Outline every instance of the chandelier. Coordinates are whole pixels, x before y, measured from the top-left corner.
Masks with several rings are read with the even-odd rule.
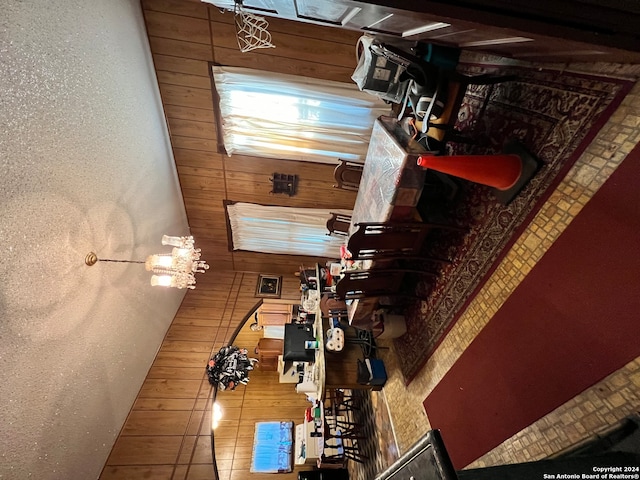
[[[158,286],[195,289],[196,280],[195,273],[203,273],[210,268],[204,260],[200,260],[201,250],[195,247],[193,236],[182,237],[163,235],[162,240],[162,245],[174,246],[171,253],[154,254],[147,257],[146,261],[118,260],[98,258],[94,251],[85,256],[85,264],[91,266],[99,261],[104,262],[134,263],[145,264],[146,270],[153,273],[150,281],[152,286]]]

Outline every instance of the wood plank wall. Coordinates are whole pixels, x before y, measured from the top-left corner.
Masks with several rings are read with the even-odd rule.
[[[223,346],[228,344],[234,332],[260,299],[254,297],[258,274],[227,272],[209,272],[199,278],[197,289],[188,293],[163,342],[102,472],[101,480],[132,480],[146,478],[157,480],[209,480],[214,478],[211,447],[211,415],[212,393],[205,370],[209,358]],[[302,419],[307,403],[302,395],[296,394],[293,384],[279,384],[277,372],[255,370],[251,374],[248,387],[240,386],[234,391],[219,392],[217,399],[223,408],[224,416],[220,426],[214,433],[220,480],[246,479],[249,474],[254,426],[257,421]],[[292,276],[284,280],[282,300],[289,299],[293,305],[300,302],[299,282]],[[245,329],[233,343],[253,351],[263,333]],[[277,477],[286,480],[296,479],[299,466],[293,473]],[[261,480],[263,476],[251,474],[252,479]]]
[[[273,273],[290,273],[302,263],[312,264],[318,259],[228,251],[227,230],[223,200],[297,207],[334,208],[351,208],[355,199],[355,193],[333,188],[333,166],[241,156],[228,157],[217,152],[217,140],[209,66],[209,62],[353,83],[350,79],[356,64],[355,45],[360,33],[339,29],[321,27],[271,18],[269,28],[276,48],[240,53],[237,46],[233,14],[221,13],[218,8],[190,0],[143,0],[142,4],[159,84],[191,230],[213,269]],[[272,186],[269,179],[274,172],[300,175],[298,195],[292,197],[270,194]]]
[[[259,299],[254,296],[258,273],[284,274],[283,298],[299,304],[299,283],[294,274],[301,265],[313,266],[315,258],[228,251],[224,200],[240,201],[288,206],[326,208],[352,208],[355,194],[333,188],[332,166],[236,156],[229,158],[218,153],[209,70],[210,62],[349,82],[355,63],[357,33],[270,19],[270,30],[277,48],[242,54],[237,49],[232,15],[196,1],[186,0],[142,0],[142,6],[191,230],[212,270],[198,277],[197,289],[188,292],[170,328],[102,472],[101,480],[151,478],[158,480],[213,479],[210,435],[212,390],[206,377],[205,368],[209,358],[230,340],[232,334]],[[238,480],[248,478],[253,430],[256,421],[301,419],[307,403],[289,384],[278,384],[276,372],[254,371],[248,386],[218,396],[225,413],[222,424],[216,431],[215,442],[222,479]],[[293,197],[270,194],[269,176],[274,172],[300,175],[299,194]],[[260,333],[248,332],[237,338],[251,351]],[[285,480],[297,478],[297,472],[277,477]]]

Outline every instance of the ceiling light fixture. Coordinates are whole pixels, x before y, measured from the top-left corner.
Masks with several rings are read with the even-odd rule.
[[[162,239],[162,245],[169,245],[174,247],[171,253],[149,255],[145,261],[103,259],[98,257],[96,253],[91,252],[85,256],[85,264],[91,266],[99,262],[112,262],[145,264],[146,270],[153,273],[150,281],[152,286],[159,286],[195,289],[196,280],[195,273],[203,273],[210,268],[206,261],[200,260],[201,250],[195,248],[193,236],[180,237],[164,235]]]

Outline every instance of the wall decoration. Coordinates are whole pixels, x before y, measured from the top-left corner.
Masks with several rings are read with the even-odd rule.
[[[249,380],[249,371],[253,370],[255,364],[258,360],[247,356],[248,350],[240,348],[236,346],[230,345],[221,348],[218,353],[211,358],[206,369],[209,382],[212,386],[217,386],[219,390],[235,390],[238,384],[246,385]]]
[[[270,180],[273,184],[273,188],[271,192],[275,194],[282,193],[286,194],[293,197],[296,193],[298,182],[298,176],[296,175],[283,174],[279,173],[274,173]]]
[[[280,298],[281,294],[282,286],[282,276],[268,275],[260,274],[258,280],[255,296],[259,297],[272,298]]]

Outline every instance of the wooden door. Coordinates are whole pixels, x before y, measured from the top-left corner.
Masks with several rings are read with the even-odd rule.
[[[278,365],[278,356],[283,354],[284,341],[280,339],[261,338],[259,341],[256,351],[258,355],[259,364],[258,365],[261,370],[268,371],[277,371]]]

